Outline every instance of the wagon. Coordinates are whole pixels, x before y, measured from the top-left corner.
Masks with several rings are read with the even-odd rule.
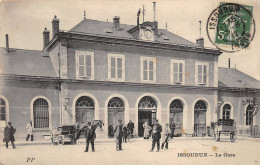
[[[228,135],[230,137],[230,141],[233,142],[235,141],[236,137],[236,122],[235,124],[234,120],[230,119],[219,119],[218,122],[215,123],[214,132],[214,140],[216,141],[220,141],[220,138],[221,134],[226,135]]]
[[[65,125],[61,127],[60,128],[59,126],[57,130],[52,132],[51,135],[51,141],[53,145],[58,144],[60,144],[65,145],[63,144],[68,143],[73,144],[74,142],[75,133],[76,131],[74,125]]]

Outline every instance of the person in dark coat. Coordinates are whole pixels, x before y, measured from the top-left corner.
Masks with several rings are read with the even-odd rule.
[[[88,152],[89,147],[89,143],[91,143],[92,151],[93,152],[95,152],[94,141],[96,137],[96,135],[94,127],[92,123],[90,122],[89,121],[86,125],[85,132],[86,144],[86,148],[84,152]]]
[[[169,127],[171,131],[171,138],[173,138],[175,129],[175,123],[171,122],[170,126]]]
[[[126,127],[123,127],[123,142],[127,143],[128,131]]]
[[[127,126],[127,129],[130,130],[131,136],[133,135],[134,127],[134,123],[130,120]]]
[[[153,152],[154,146],[155,148],[155,143],[157,143],[157,152],[159,152],[160,148],[160,141],[161,137],[162,127],[159,123],[158,120],[156,120],[152,130],[152,147],[150,151],[151,152]]]
[[[16,130],[11,124],[11,122],[8,122],[8,125],[5,127],[4,132],[4,139],[6,143],[6,147],[8,150],[8,144],[10,140],[13,148],[14,149],[16,148],[14,142],[15,140],[14,135],[16,131]]]
[[[123,130],[123,126],[121,122],[122,122],[122,120],[118,120],[118,123],[115,128],[114,133],[116,134],[114,134],[116,138],[116,149],[117,151],[122,150],[122,142]]]

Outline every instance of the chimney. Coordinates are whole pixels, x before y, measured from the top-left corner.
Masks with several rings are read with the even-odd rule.
[[[53,38],[59,31],[59,20],[56,16],[55,14],[53,21],[52,22],[52,30]]]
[[[115,16],[113,19],[114,28],[115,30],[119,30],[120,28],[120,17],[119,16]]]
[[[204,38],[200,38],[196,40],[196,47],[204,47]]]
[[[156,36],[158,36],[158,21],[154,21],[154,27],[155,25],[154,34]]]
[[[8,34],[6,34],[6,52],[9,53],[10,52],[9,47],[9,43]]]
[[[201,21],[199,21],[199,30],[200,34],[199,39],[196,40],[196,46],[199,47],[204,47],[204,38],[201,37]]]
[[[141,11],[140,7],[137,14],[137,26],[139,26],[139,20]]]
[[[43,32],[43,47],[44,49],[49,42],[50,40],[50,32],[49,29],[48,31],[46,27]]]
[[[228,62],[228,68],[230,68],[230,64],[231,62],[229,57]]]

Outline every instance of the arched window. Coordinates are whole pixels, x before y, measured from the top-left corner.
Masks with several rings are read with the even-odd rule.
[[[114,130],[116,125],[118,121],[118,120],[122,120],[122,123],[124,123],[124,115],[125,107],[124,103],[120,98],[116,97],[110,99],[108,103],[108,135],[109,137],[113,137],[114,135],[113,130]]]
[[[5,101],[1,98],[0,99],[0,121],[6,121],[6,105]]]
[[[181,101],[177,99],[176,99],[172,101],[170,105],[170,123],[175,123],[175,127],[178,121],[178,124],[182,124],[182,119],[183,113],[182,115],[183,109],[183,105]]]
[[[95,106],[94,102],[91,98],[86,96],[83,96],[79,98],[76,103],[76,122],[91,122],[94,118],[94,110]]]
[[[198,110],[207,110],[206,104],[201,100],[200,100],[195,104],[195,108],[193,109]]]
[[[108,103],[108,108],[115,108],[124,109],[124,104],[122,100],[119,98],[115,97],[111,99]]]
[[[38,99],[34,101],[33,106],[33,114],[34,124],[34,128],[49,128],[49,107],[48,103],[45,99],[41,98],[38,98]]]
[[[247,109],[246,107],[246,125],[253,125],[253,107],[251,105],[248,105]]]
[[[195,136],[201,136],[199,135],[203,136],[206,135],[206,116],[207,106],[203,100],[198,100],[200,101],[197,101],[194,107],[194,132]]]
[[[176,99],[172,101],[170,105],[170,123],[174,123],[175,125],[175,134],[181,134],[183,125],[183,105],[181,101],[177,99]]]
[[[148,96],[143,97],[141,100],[140,100],[138,105],[138,109],[155,109],[157,108],[157,104],[154,99]]]
[[[231,107],[229,104],[225,104],[223,107],[223,110],[222,119],[230,119]]]

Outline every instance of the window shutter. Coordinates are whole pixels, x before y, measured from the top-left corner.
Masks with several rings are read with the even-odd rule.
[[[143,60],[143,80],[148,80],[148,75],[147,72],[148,74],[148,69],[147,60]]]
[[[173,63],[173,81],[174,83],[178,82],[178,63]]]
[[[207,82],[207,73],[208,75],[207,70],[207,66],[206,65],[202,66],[204,67],[203,72],[203,83],[206,84]]]
[[[122,58],[117,58],[117,77],[118,79],[122,79]]]
[[[91,55],[86,55],[86,74],[88,78],[91,78],[92,74],[92,66],[91,63],[92,65],[91,60]]]
[[[116,63],[116,59],[115,58],[111,58],[111,78],[116,78],[116,77],[115,74],[116,76],[116,71],[115,67]]]
[[[154,61],[149,61],[149,80],[153,81],[152,80],[154,79],[153,74],[154,76],[154,66],[153,65]]]
[[[85,65],[84,61],[85,57],[83,54],[79,54],[78,57],[78,76],[85,76]]]
[[[202,65],[198,65],[198,83],[201,84],[202,82]]]
[[[179,82],[182,83],[183,81],[183,64],[181,63],[179,63]]]

